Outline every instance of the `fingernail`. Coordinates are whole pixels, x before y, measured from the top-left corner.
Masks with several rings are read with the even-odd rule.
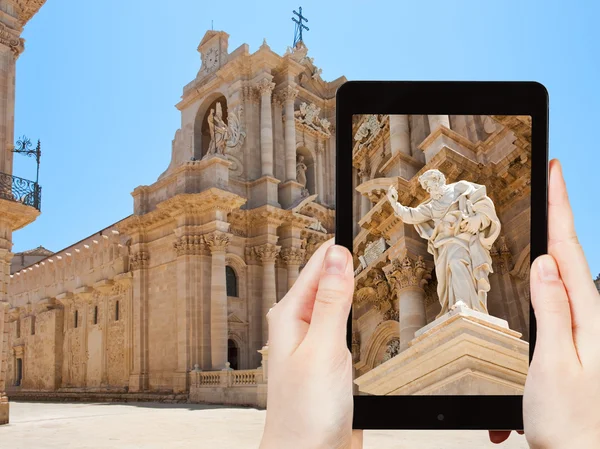
[[[342,274],[345,272],[347,261],[347,254],[344,248],[339,246],[333,246],[328,249],[325,257],[324,266],[325,271],[329,274]]]
[[[539,258],[539,275],[542,281],[555,281],[559,279],[559,275],[556,263],[551,256],[544,256]]]

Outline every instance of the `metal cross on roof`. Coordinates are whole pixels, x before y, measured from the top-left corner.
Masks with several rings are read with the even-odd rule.
[[[299,18],[292,17],[292,21],[296,24],[295,27],[295,31],[293,44],[293,48],[295,48],[297,43],[303,40],[302,35],[303,29],[309,32],[309,28],[303,24],[303,21],[309,22],[302,14],[302,7],[299,7],[299,12],[293,11],[293,13]]]

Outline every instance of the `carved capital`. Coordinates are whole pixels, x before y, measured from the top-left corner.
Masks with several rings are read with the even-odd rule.
[[[389,281],[396,283],[397,287],[401,289],[412,287],[424,288],[431,276],[431,270],[428,269],[421,255],[414,262],[410,257],[406,256],[402,261],[395,259],[392,264],[387,266],[384,270]]]
[[[300,91],[296,88],[288,85],[279,91],[279,97],[283,104],[284,103],[288,101],[292,101],[293,102],[297,97]]]
[[[226,233],[217,231],[204,235],[204,240],[210,249],[211,253],[225,252],[230,242],[230,235]]]
[[[263,264],[270,263],[274,263],[280,253],[281,247],[273,244],[268,243],[260,246],[254,247],[254,252],[256,256]]]
[[[302,265],[305,259],[306,251],[305,249],[293,247],[286,247],[281,250],[280,255],[281,258],[286,265]]]
[[[208,254],[208,250],[206,242],[204,240],[202,235],[185,235],[180,237],[175,241],[173,245],[176,252],[177,256],[190,255],[201,255]]]
[[[144,269],[148,267],[149,256],[148,252],[144,251],[138,251],[131,254],[129,259],[131,270]]]
[[[0,23],[0,44],[5,45],[10,48],[16,58],[24,51],[24,39],[20,38],[19,34],[8,27],[2,23]]]
[[[275,83],[271,82],[267,78],[263,78],[263,79],[256,83],[255,87],[260,94],[261,95],[267,94],[270,95],[275,87]]]

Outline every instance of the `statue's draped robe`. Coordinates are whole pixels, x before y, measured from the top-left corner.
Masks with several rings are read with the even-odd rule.
[[[489,274],[493,272],[490,250],[500,231],[501,226],[492,201],[487,195],[485,186],[465,181],[460,181],[446,186],[446,190],[441,199],[430,199],[414,208],[409,207],[397,212],[404,223],[413,224],[421,237],[428,240],[428,252],[434,256],[436,276],[438,284],[437,290],[441,305],[441,311],[438,317],[444,314],[458,301],[462,301],[471,309],[487,313],[487,293],[490,289]],[[482,219],[478,232],[474,234],[460,231],[460,225],[464,218],[478,213]]]

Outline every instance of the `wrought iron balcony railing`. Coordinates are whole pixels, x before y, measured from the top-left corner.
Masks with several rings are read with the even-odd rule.
[[[3,173],[0,173],[0,198],[6,200],[18,202],[35,208],[39,211],[41,211],[41,187],[35,182],[22,178]]]

